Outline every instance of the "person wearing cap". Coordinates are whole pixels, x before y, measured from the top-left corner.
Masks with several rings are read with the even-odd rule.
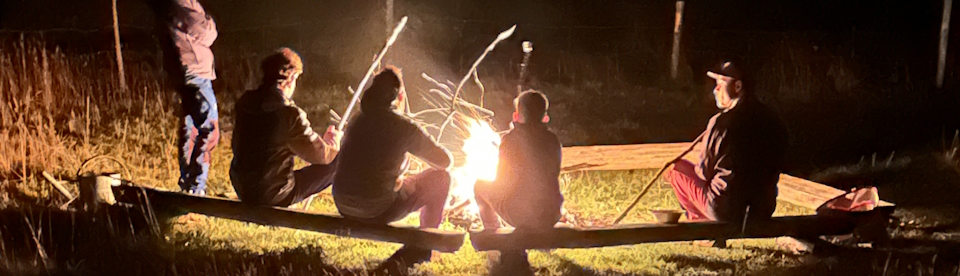
[[[314,131],[304,111],[296,105],[292,99],[298,78],[303,71],[303,64],[299,55],[290,48],[281,48],[263,60],[261,66],[263,77],[261,86],[255,90],[245,92],[236,104],[236,120],[233,133],[232,144],[234,155],[230,169],[230,177],[238,197],[242,202],[251,204],[286,207],[323,190],[332,184],[335,162],[340,146],[341,132],[331,125],[322,136]],[[310,166],[294,171],[294,156],[309,162]]]
[[[373,224],[385,224],[399,220],[413,212],[420,211],[420,228],[438,228],[442,220],[443,211],[451,180],[449,170],[453,163],[451,154],[415,123],[400,114],[406,97],[400,70],[392,66],[387,66],[373,78],[369,88],[362,93],[360,104],[360,112],[349,121],[346,127],[332,189],[335,204],[340,214],[347,219]],[[431,167],[417,174],[404,177],[408,161],[408,154],[414,155]],[[416,255],[429,254],[431,250],[405,247],[396,254],[407,253]]]
[[[702,140],[700,158],[696,163],[681,159],[665,177],[673,187],[680,204],[686,211],[687,218],[692,221],[707,220],[741,223],[744,219],[757,220],[770,218],[775,209],[779,176],[783,167],[788,139],[788,135],[783,124],[774,112],[756,99],[752,92],[744,88],[745,84],[744,75],[730,62],[725,62],[718,71],[707,72],[708,76],[717,82],[713,92],[717,106],[722,111],[710,119]]]
[[[219,130],[217,101],[212,86],[212,81],[216,79],[213,53],[210,48],[219,35],[213,18],[203,8],[197,0],[151,0],[147,2],[160,17],[167,34],[159,36],[164,41],[161,45],[170,58],[164,60],[164,66],[176,79],[181,102],[180,125],[178,143],[178,155],[180,170],[178,184],[182,191],[197,195],[204,195],[208,177],[212,151],[219,142]]]

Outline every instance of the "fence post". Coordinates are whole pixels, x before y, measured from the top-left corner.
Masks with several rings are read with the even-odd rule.
[[[674,35],[672,52],[671,61],[671,79],[676,80],[678,72],[679,60],[679,56],[681,33],[681,28],[683,15],[684,5],[684,1],[676,1],[676,11],[675,18]]]
[[[119,32],[119,28],[117,6],[117,0],[112,0],[113,27],[115,42],[115,46],[117,63],[119,74],[119,84],[122,91],[127,91],[127,87],[125,81],[125,77],[121,49]]]
[[[945,62],[947,51],[950,18],[952,6],[952,0],[944,0],[942,22],[940,32],[939,57],[938,61],[937,82],[937,88],[941,89],[943,85],[945,66]]]

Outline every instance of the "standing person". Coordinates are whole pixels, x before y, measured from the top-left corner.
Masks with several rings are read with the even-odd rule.
[[[496,180],[492,182],[478,181],[474,188],[480,215],[485,231],[492,231],[501,227],[500,218],[519,230],[534,229],[551,229],[561,219],[561,208],[564,199],[560,191],[559,182],[562,154],[562,147],[556,134],[547,129],[546,123],[550,120],[547,114],[548,101],[542,93],[530,90],[521,94],[514,100],[513,129],[503,136],[499,151],[499,157]],[[525,251],[505,252],[504,258],[526,262]],[[491,252],[491,262],[498,262],[497,253]]]
[[[386,224],[401,219],[410,213],[420,210],[420,228],[437,228],[442,220],[442,215],[451,180],[449,172],[453,162],[451,154],[416,124],[397,113],[404,104],[406,95],[399,70],[388,65],[373,78],[371,86],[362,95],[359,113],[348,124],[345,132],[332,191],[335,203],[341,215],[348,219],[375,224]],[[416,175],[404,177],[409,152],[432,167]],[[401,250],[417,256],[431,254],[430,250],[405,247]]]
[[[335,161],[339,149],[342,133],[330,125],[322,137],[313,131],[305,112],[295,104],[292,99],[298,78],[303,71],[301,56],[289,48],[282,48],[263,60],[261,67],[263,73],[262,84],[258,89],[246,92],[236,104],[236,121],[233,134],[232,145],[234,156],[230,170],[230,178],[240,200],[245,203],[260,205],[287,207],[323,190],[332,184]],[[294,155],[308,162],[310,166],[294,171]]]
[[[208,178],[212,151],[219,142],[218,106],[211,83],[216,77],[214,66],[214,57],[210,48],[218,36],[215,22],[205,11],[197,0],[149,0],[148,2],[165,24],[169,36],[162,36],[165,57],[176,56],[179,62],[166,62],[171,66],[165,66],[177,80],[177,86],[181,104],[179,138],[178,137],[180,174],[178,184],[184,192],[197,195],[204,195]]]
[[[723,221],[740,223],[745,219],[755,220],[771,218],[776,206],[777,185],[785,160],[785,154],[788,143],[788,135],[783,124],[775,113],[756,99],[752,91],[744,90],[744,75],[732,62],[725,62],[719,71],[706,73],[717,82],[713,92],[717,106],[722,111],[710,119],[704,134],[703,149],[699,161],[695,163],[681,159],[666,176],[673,187],[681,206],[685,209],[688,219]],[[721,242],[714,245],[721,248],[725,243]]]

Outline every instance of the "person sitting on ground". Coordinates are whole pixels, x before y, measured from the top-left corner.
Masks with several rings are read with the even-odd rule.
[[[475,195],[484,231],[492,231],[501,227],[500,218],[508,224],[517,228],[518,231],[529,230],[536,231],[553,227],[561,218],[561,209],[564,199],[559,188],[559,176],[561,168],[562,148],[557,135],[548,130],[546,123],[550,120],[547,114],[548,103],[547,98],[541,92],[528,91],[519,95],[514,101],[513,128],[503,136],[499,151],[499,158],[496,179],[492,182],[478,181],[474,188]],[[524,252],[509,252],[503,256],[517,255],[526,259]],[[493,256],[492,261],[498,261]]]
[[[776,114],[757,99],[752,92],[744,88],[745,83],[744,76],[732,62],[725,62],[719,71],[706,73],[709,77],[715,79],[716,85],[713,91],[717,105],[722,111],[710,119],[703,137],[699,162],[695,163],[685,160],[678,161],[666,177],[673,187],[676,195],[689,220],[694,221],[708,220],[741,223],[746,219],[751,221],[771,218],[776,206],[777,185],[784,162],[788,138],[785,127]],[[714,245],[723,247],[722,241]]]
[[[361,96],[360,111],[347,125],[332,189],[335,204],[342,216],[348,219],[373,224],[385,224],[402,219],[410,213],[420,210],[420,228],[436,228],[440,225],[451,180],[449,170],[453,164],[451,154],[415,123],[399,114],[405,104],[406,94],[399,69],[388,65],[374,77],[371,85]],[[408,152],[432,167],[416,175],[404,177],[408,160]],[[431,251],[404,247],[422,253]]]
[[[262,61],[263,83],[258,89],[245,92],[236,104],[236,119],[232,141],[234,156],[230,170],[230,177],[240,201],[251,204],[285,207],[301,201],[331,185],[342,133],[331,125],[321,137],[313,130],[305,112],[295,104],[292,98],[298,78],[303,71],[303,65],[300,56],[290,48],[281,48]],[[312,164],[294,172],[294,155]]]

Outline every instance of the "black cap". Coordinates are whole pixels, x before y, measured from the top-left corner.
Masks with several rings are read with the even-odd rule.
[[[725,77],[728,82],[730,78],[731,79],[736,80],[743,80],[743,76],[742,72],[732,62],[728,61],[722,64],[718,70],[712,70],[707,72],[707,74],[710,78],[717,79]]]

